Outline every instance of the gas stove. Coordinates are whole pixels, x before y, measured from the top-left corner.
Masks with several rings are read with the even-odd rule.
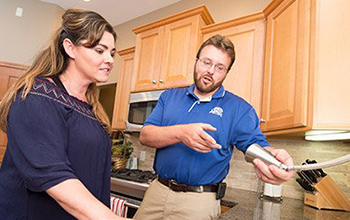
[[[119,170],[115,170],[111,172],[111,192],[115,194],[127,197],[133,199],[142,200],[146,191],[150,183],[158,176],[154,172],[135,169],[136,170],[124,169]]]
[[[118,178],[131,181],[142,183],[149,183],[153,181],[157,176],[153,171],[147,171],[136,169],[133,170],[129,169],[118,169],[120,170],[115,170],[111,172],[111,177]]]

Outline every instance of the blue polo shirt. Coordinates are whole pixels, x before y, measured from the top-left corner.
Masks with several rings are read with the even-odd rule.
[[[223,147],[220,149],[214,149],[209,153],[202,153],[195,151],[181,143],[177,143],[163,148],[157,149],[154,162],[154,169],[162,179],[176,179],[180,184],[195,185],[205,185],[214,184],[220,182],[225,178],[229,171],[229,164],[233,151],[233,145],[243,152],[252,144],[257,143],[264,147],[269,145],[259,127],[259,120],[253,107],[241,98],[225,90],[223,86],[209,99],[202,101],[193,93],[194,88],[194,84],[189,87],[183,88],[170,89],[162,93],[155,108],[146,121],[144,125],[168,126],[181,124],[198,123],[207,123],[218,129],[215,131],[205,131],[210,135]]]

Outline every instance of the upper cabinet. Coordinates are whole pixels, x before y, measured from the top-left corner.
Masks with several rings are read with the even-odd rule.
[[[260,117],[261,113],[262,86],[265,45],[265,37],[266,21],[263,13],[258,13],[252,15],[208,26],[202,29],[203,35],[203,42],[214,35],[219,34],[228,37],[233,43],[235,48],[236,58],[234,63],[223,84],[225,89],[243,98],[253,106]]]
[[[344,0],[334,0],[330,1],[318,0],[305,1],[301,0],[279,0],[271,3],[265,10],[267,17],[267,25],[263,100],[261,129],[267,134],[275,134],[305,131],[313,129],[350,129],[350,114],[345,110],[350,108],[349,88],[350,76],[348,72],[350,65],[350,31],[347,27],[350,22],[349,10],[350,6],[350,1]]]
[[[264,93],[263,97],[262,122],[261,127],[263,131],[295,128],[307,126],[307,117],[309,92],[310,58],[311,15],[312,17],[311,1],[297,0],[288,0],[283,2],[267,16],[267,30],[266,45],[265,68]]]
[[[131,88],[131,92],[145,91],[150,90],[165,89],[175,87],[182,87],[190,85],[193,80],[193,71],[196,53],[202,40],[200,31],[202,26],[214,23],[205,5],[194,8],[135,29],[133,30],[137,36],[135,53],[134,66]]]
[[[121,61],[119,67],[115,100],[114,101],[114,108],[112,122],[112,129],[114,130],[118,129],[119,130],[124,130],[126,127],[126,121],[128,112],[129,96],[130,92],[131,78],[133,70],[133,64],[135,47],[131,47],[117,52],[121,57]]]

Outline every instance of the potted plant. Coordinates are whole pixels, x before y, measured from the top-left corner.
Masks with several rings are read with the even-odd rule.
[[[124,169],[126,166],[128,160],[133,151],[132,143],[125,135],[123,131],[118,131],[113,133],[112,132],[111,139],[112,144],[111,153],[112,168],[113,170],[118,169]]]

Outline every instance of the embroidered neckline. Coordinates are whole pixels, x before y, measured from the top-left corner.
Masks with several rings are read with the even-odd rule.
[[[54,83],[50,81],[44,77],[40,76],[39,75],[36,79],[36,80],[44,82],[47,84],[48,84],[55,88],[62,93],[66,95],[66,96],[71,98],[81,104],[86,105],[84,106],[92,108],[92,106],[88,103],[82,100],[70,95],[69,93],[68,95],[68,92],[63,90]]]
[[[72,96],[71,96],[63,91],[53,83],[43,77],[36,77],[32,89],[30,92],[32,94],[42,96],[48,98],[66,106],[71,108],[76,111],[92,119],[97,120],[94,115],[92,111],[92,106],[87,103],[76,98]]]

